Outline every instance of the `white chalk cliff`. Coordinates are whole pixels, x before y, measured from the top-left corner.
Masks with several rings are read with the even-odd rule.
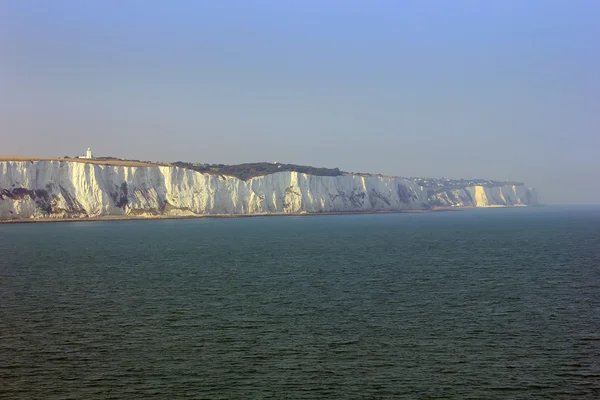
[[[426,209],[437,207],[480,207],[530,205],[538,203],[535,190],[527,187],[510,185],[494,187],[475,186],[435,192],[402,178],[392,177],[348,175],[342,176],[316,176],[286,171],[254,178],[244,181],[234,177],[205,174],[188,169],[171,166],[135,167],[64,161],[1,161],[0,166],[0,220],[39,218],[80,218],[110,216],[184,216],[230,214],[347,212],[391,211]]]

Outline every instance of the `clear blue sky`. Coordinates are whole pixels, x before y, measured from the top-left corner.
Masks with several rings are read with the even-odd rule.
[[[227,163],[278,161],[405,176],[435,176],[521,180],[538,188],[544,201],[552,203],[600,203],[600,2],[595,0],[433,1],[159,1],[107,0],[97,1],[0,1],[0,154],[44,156],[79,155],[90,145],[96,154],[146,160]]]

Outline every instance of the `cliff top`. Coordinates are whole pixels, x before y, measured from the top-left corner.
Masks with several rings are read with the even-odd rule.
[[[286,164],[274,162],[270,162],[247,163],[235,165],[215,164],[211,164],[191,163],[178,161],[171,164],[172,165],[193,170],[199,172],[203,173],[233,176],[243,180],[247,180],[255,177],[262,176],[284,171],[290,171],[308,174],[318,176],[340,176],[345,173],[336,168],[324,168],[291,164]]]
[[[94,164],[137,167],[160,166],[174,166],[193,170],[204,174],[231,176],[244,180],[284,171],[290,171],[319,176],[337,176],[348,175],[369,176],[390,177],[379,174],[347,172],[342,171],[338,168],[328,168],[270,162],[247,163],[234,165],[183,162],[163,163],[135,160],[127,160],[114,157],[98,157],[93,159],[64,157],[60,158],[53,158],[18,156],[0,156],[0,161],[18,161],[22,162],[47,161],[63,161]],[[429,188],[436,192],[450,189],[474,186],[494,187],[506,185],[522,186],[523,182],[490,180],[484,179],[457,179],[412,177],[407,179],[422,187]]]
[[[133,160],[127,160],[112,158],[97,158],[93,159],[71,158],[53,158],[39,157],[17,156],[0,156],[0,161],[17,161],[21,162],[48,161],[63,161],[95,164],[102,165],[109,165],[128,166],[139,167],[148,166],[167,165],[153,162]]]

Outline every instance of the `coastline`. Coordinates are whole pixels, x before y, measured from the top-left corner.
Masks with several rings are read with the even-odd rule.
[[[213,214],[182,216],[165,216],[161,215],[153,216],[131,216],[127,215],[117,216],[105,216],[81,218],[40,218],[22,219],[0,220],[0,224],[19,224],[42,223],[99,222],[124,221],[164,220],[183,220],[209,218],[245,218],[268,217],[291,217],[312,216],[335,215],[359,215],[364,214],[368,215],[379,214],[423,213],[430,213],[452,211],[461,211],[468,208],[460,208],[455,207],[451,208],[413,209],[390,211],[371,211],[327,212],[309,213],[311,212],[295,213],[268,213],[246,214]]]

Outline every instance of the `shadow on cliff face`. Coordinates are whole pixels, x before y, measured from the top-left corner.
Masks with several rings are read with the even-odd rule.
[[[58,208],[54,206],[52,210],[56,213],[60,212],[60,211],[72,214],[77,214],[81,215],[82,214],[87,216],[87,212],[81,203],[73,196],[62,186],[59,186],[62,195],[65,201],[67,208],[63,210]]]
[[[397,188],[397,194],[400,201],[406,204],[410,204],[413,200],[417,200],[418,198],[409,188],[404,185],[398,183]]]
[[[381,208],[380,204],[379,206],[379,201],[383,202],[385,205],[390,206],[391,204],[391,200],[386,196],[381,193],[380,193],[374,189],[372,189],[367,192],[367,194],[372,208],[377,209]]]
[[[128,187],[127,182],[123,182],[120,186],[115,185],[115,192],[111,191],[109,194],[113,203],[116,207],[124,209],[128,203]]]
[[[55,195],[51,195],[49,191],[45,189],[39,189],[31,190],[24,188],[16,188],[11,190],[7,189],[0,190],[0,200],[6,200],[19,201],[29,198],[34,201],[38,209],[47,215],[65,213],[73,215],[87,215],[87,213],[83,206],[63,187],[59,185],[59,188],[66,204],[66,208],[64,209],[57,206],[56,204],[59,198]]]
[[[22,200],[28,197],[35,201],[38,208],[47,214],[50,214],[52,211],[51,200],[52,200],[51,196],[47,190],[41,189],[30,190],[25,188],[16,188],[11,190],[9,189],[2,189],[0,192],[0,200],[9,199],[15,201]]]

